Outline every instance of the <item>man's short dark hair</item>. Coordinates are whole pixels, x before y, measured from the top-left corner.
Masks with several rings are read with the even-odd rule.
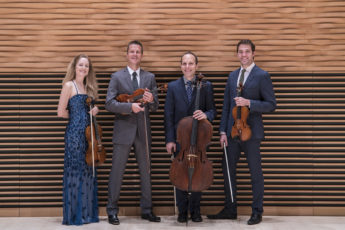
[[[133,44],[135,45],[139,45],[141,48],[141,52],[143,55],[143,46],[141,42],[137,40],[133,40],[129,42],[127,48],[127,53],[128,53],[130,45],[134,45]]]
[[[197,58],[196,54],[192,53],[194,52],[188,51],[184,53],[181,57],[181,63],[182,65],[182,60],[185,55],[190,54],[194,56],[195,60],[195,64],[198,64],[198,56]]]
[[[244,40],[240,40],[237,45],[237,51],[235,52],[238,52],[239,46],[242,44],[250,45],[251,47],[252,52],[256,51],[255,50],[255,46],[253,42],[251,40],[247,39],[242,39]]]

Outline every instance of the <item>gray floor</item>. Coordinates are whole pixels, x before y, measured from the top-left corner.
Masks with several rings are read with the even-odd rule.
[[[200,223],[189,222],[188,228],[185,224],[178,223],[175,216],[162,216],[162,223],[151,223],[138,217],[128,216],[120,216],[120,225],[116,226],[108,224],[107,219],[104,215],[103,217],[100,217],[100,222],[81,226],[65,226],[61,224],[62,218],[58,217],[0,217],[0,230],[67,230],[71,229],[82,230],[89,230],[93,229],[100,230],[116,229],[129,230],[141,230],[162,229],[166,230],[175,229],[188,229],[192,230],[196,229],[229,230],[257,229],[272,230],[341,230],[345,229],[345,217],[305,216],[264,216],[262,223],[252,226],[247,225],[246,222],[249,216],[241,216],[236,220],[210,220],[203,216],[204,221]]]

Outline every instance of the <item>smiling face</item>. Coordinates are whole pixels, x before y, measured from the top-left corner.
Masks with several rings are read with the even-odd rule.
[[[128,48],[127,55],[126,55],[128,63],[128,67],[129,66],[134,70],[136,70],[138,68],[139,68],[141,60],[143,55],[142,53],[141,46],[136,44],[131,44]]]
[[[240,44],[238,48],[237,57],[238,57],[243,68],[246,68],[251,65],[254,61],[255,52],[253,52],[250,45],[248,44]]]
[[[82,59],[81,57],[76,65],[75,72],[76,70],[76,78],[82,77],[83,78],[88,75],[89,71],[89,63],[88,59],[83,57]]]
[[[191,80],[192,80],[195,75],[198,66],[196,63],[195,57],[191,54],[185,54],[182,58],[181,65],[181,69],[186,79]]]

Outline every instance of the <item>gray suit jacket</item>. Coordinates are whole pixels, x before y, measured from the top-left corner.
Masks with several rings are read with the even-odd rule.
[[[131,103],[119,102],[114,98],[120,94],[126,94],[131,95],[134,91],[132,84],[130,73],[128,71],[127,66],[111,75],[111,79],[108,88],[105,106],[105,109],[115,114],[113,134],[113,144],[133,144],[137,129],[141,138],[145,138],[144,112],[140,112],[136,114],[132,112]],[[154,111],[157,109],[159,104],[156,89],[156,83],[154,74],[140,69],[140,88],[146,88],[150,89],[154,97],[154,101],[145,105],[145,112],[147,128],[147,136],[149,139],[149,146],[151,142],[151,134],[149,114],[149,110]]]

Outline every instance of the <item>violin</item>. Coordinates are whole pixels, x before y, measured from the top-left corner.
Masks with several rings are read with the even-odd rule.
[[[92,113],[90,112],[90,120],[90,125],[86,127],[85,132],[86,138],[88,142],[88,149],[87,149],[85,158],[88,165],[93,167],[94,171],[94,167],[99,165],[105,162],[106,156],[106,152],[104,147],[103,147],[101,139],[102,139],[102,130],[101,126],[97,124],[96,116],[92,116]],[[90,110],[93,108],[93,101],[91,97],[86,98],[86,103],[90,108]]]
[[[150,90],[148,89],[144,89],[140,88],[136,90],[131,94],[119,94],[115,99],[120,102],[126,102],[131,103],[136,102],[144,104],[147,102],[144,102],[142,98],[144,94],[146,91],[150,92]],[[158,90],[165,91],[167,90],[168,85],[166,84],[162,84],[158,87],[156,87],[151,91],[153,92],[157,92]]]
[[[206,148],[211,142],[213,128],[211,124],[207,119],[201,120],[196,120],[191,116],[183,118],[179,121],[177,129],[177,141],[180,145],[180,152],[174,159],[171,166],[169,174],[172,184],[181,190],[189,192],[199,192],[207,189],[213,182],[213,171],[212,162],[207,159],[206,152]],[[202,84],[203,75],[199,74],[197,85],[197,91],[195,105],[195,110],[199,110],[200,92]]]
[[[231,136],[233,139],[237,140],[246,141],[250,139],[252,133],[250,127],[247,123],[247,119],[249,115],[249,111],[248,107],[244,106],[235,106],[232,111],[232,115],[235,121],[232,127]],[[237,89],[237,96],[241,98],[243,87],[241,83]]]
[[[136,90],[131,95],[127,94],[121,94],[116,97],[116,100],[120,102],[136,102],[141,99],[142,99],[143,94],[147,91],[144,89],[140,88]]]

